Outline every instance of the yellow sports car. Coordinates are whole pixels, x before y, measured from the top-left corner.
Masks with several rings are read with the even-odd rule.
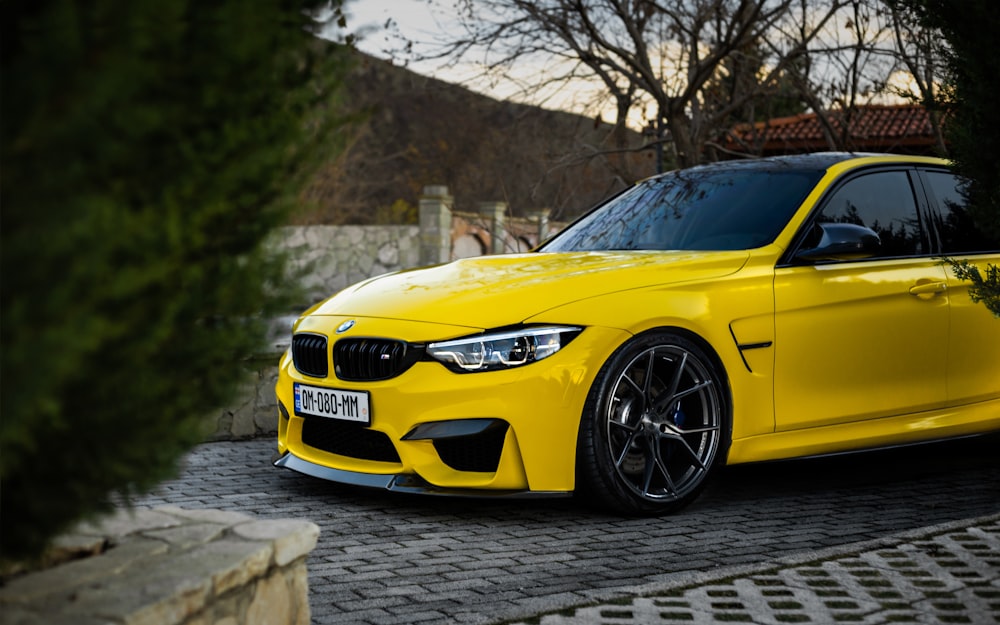
[[[1000,245],[974,228],[964,208],[962,183],[939,158],[831,153],[721,163],[673,172],[645,180],[587,214],[531,253],[482,257],[377,277],[358,284],[309,309],[294,325],[291,347],[280,362],[277,465],[336,482],[410,492],[509,496],[579,494],[622,513],[658,513],[676,509],[695,499],[716,466],[912,443],[1000,430],[1000,320],[970,299],[966,284],[953,277],[942,256],[967,260],[981,268],[1000,262]]]

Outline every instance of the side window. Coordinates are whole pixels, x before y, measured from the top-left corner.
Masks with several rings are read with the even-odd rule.
[[[941,241],[942,252],[948,254],[995,251],[1000,250],[1000,241],[993,240],[977,228],[967,208],[967,182],[953,173],[942,171],[929,170],[922,173],[928,187],[927,191],[931,200],[937,207],[937,212],[933,218],[935,230]]]
[[[904,170],[870,173],[851,179],[845,183],[830,196],[813,223],[845,223],[863,226],[875,231],[880,238],[882,251],[878,257],[898,257],[930,254],[908,174]],[[805,248],[811,247],[811,241],[806,239]]]

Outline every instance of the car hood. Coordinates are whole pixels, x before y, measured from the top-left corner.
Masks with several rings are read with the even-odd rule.
[[[518,323],[552,308],[592,297],[624,291],[724,276],[734,272],[744,265],[749,255],[746,251],[721,252],[602,252],[536,253],[477,257],[435,266],[379,276],[350,287],[312,309],[308,314],[384,318],[445,324],[482,329],[494,328]]]

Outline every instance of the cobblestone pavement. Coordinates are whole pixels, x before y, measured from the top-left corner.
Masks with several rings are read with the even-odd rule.
[[[966,529],[969,520],[1000,513],[1000,435],[881,452],[727,468],[695,504],[675,515],[659,518],[625,518],[593,511],[574,500],[476,500],[409,496],[343,487],[269,466],[274,444],[271,440],[204,444],[190,452],[179,477],[133,503],[144,506],[170,505],[243,511],[266,518],[306,518],[321,526],[320,542],[308,560],[313,623],[501,623],[518,621],[568,623],[671,622],[654,620],[666,613],[692,617],[684,622],[712,622],[717,605],[729,604],[720,620],[744,618],[737,605],[768,606],[767,623],[797,622],[812,612],[852,622],[869,606],[850,594],[852,588],[884,588],[879,584],[865,585],[865,580],[898,582],[911,561],[931,572],[929,581],[947,584],[926,599],[946,606],[979,595],[948,595],[964,561],[973,571],[992,570],[992,590],[997,590],[996,525]],[[958,536],[964,531],[974,538],[977,530],[993,536],[992,551],[975,562],[956,557],[955,545],[969,544],[968,553],[983,552]],[[903,608],[908,590],[892,584],[884,592],[900,592],[899,609],[871,622],[892,622],[924,608]],[[982,589],[986,616],[996,620],[998,599]],[[829,592],[848,592],[849,596],[810,594],[806,589],[824,590],[824,572],[832,582]],[[935,525],[942,534],[927,535]]]
[[[746,567],[715,574],[648,596],[621,602],[574,610],[569,614],[546,615],[533,621],[545,625],[598,625],[752,623],[766,625],[781,623],[922,623],[933,624],[964,623],[983,625],[1000,622],[1000,514],[923,529],[892,539],[853,545],[854,553],[812,553],[805,563],[801,557],[785,558],[782,563]]]

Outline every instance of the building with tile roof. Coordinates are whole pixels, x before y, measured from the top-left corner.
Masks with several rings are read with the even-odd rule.
[[[848,109],[836,109],[824,112],[822,116],[812,113],[807,113],[750,124],[740,124],[729,131],[722,146],[727,153],[760,155],[764,156],[832,150],[937,155],[942,153],[939,126],[926,107],[910,105],[871,105]]]

